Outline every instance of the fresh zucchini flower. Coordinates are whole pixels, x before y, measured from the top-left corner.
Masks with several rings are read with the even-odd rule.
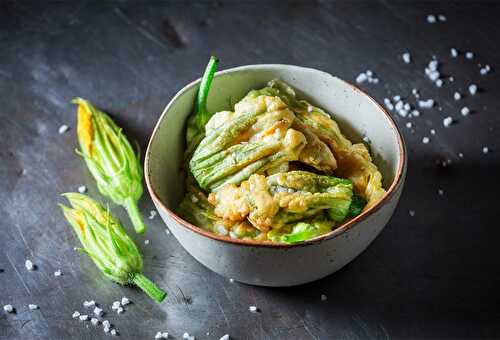
[[[97,202],[85,195],[76,193],[63,194],[69,201],[72,208],[60,205],[67,220],[73,228],[83,247],[79,249],[90,257],[99,269],[111,280],[123,285],[132,284],[136,285],[157,302],[162,302],[167,294],[142,274],[143,264],[142,256],[134,242],[127,234],[119,222]]]
[[[88,101],[81,98],[76,98],[72,102],[78,105],[78,125],[77,134],[81,150],[79,152],[83,157],[90,171],[97,182],[98,190],[105,196],[126,209],[137,233],[144,233],[145,225],[137,204],[143,192],[142,181],[143,172],[140,160],[139,152],[135,152],[131,145],[121,130],[106,113],[99,110]]]

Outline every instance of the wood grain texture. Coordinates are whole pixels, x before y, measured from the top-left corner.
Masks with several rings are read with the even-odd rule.
[[[102,305],[123,339],[152,339],[157,331],[167,331],[179,340],[186,331],[200,339],[218,339],[228,332],[233,339],[293,339],[490,338],[500,337],[500,267],[497,192],[500,169],[500,125],[499,84],[500,50],[498,46],[500,5],[493,2],[403,2],[382,0],[361,2],[165,2],[146,5],[122,2],[81,2],[75,3],[1,2],[0,11],[0,270],[0,306],[10,303],[17,309],[15,314],[0,313],[0,339],[107,339],[101,328],[70,318],[74,310],[84,311],[82,301],[93,299]],[[314,283],[286,289],[261,288],[232,283],[201,266],[183,250],[172,236],[165,233],[161,219],[147,220],[149,228],[145,236],[133,235],[144,254],[145,273],[170,293],[165,303],[157,305],[137,290],[121,287],[106,280],[89,260],[72,249],[78,243],[57,207],[62,192],[73,191],[85,183],[91,196],[101,198],[82,160],[75,153],[75,109],[69,102],[75,95],[87,98],[112,115],[130,137],[135,138],[144,149],[155,122],[168,101],[184,84],[199,77],[211,53],[221,58],[221,68],[260,63],[285,63],[318,68],[352,81],[360,72],[371,68],[381,80],[377,85],[367,84],[362,87],[379,100],[397,94],[409,97],[412,88],[418,88],[424,98],[435,98],[440,108],[423,111],[411,130],[404,126],[408,120],[394,115],[405,136],[410,155],[407,183],[399,208],[386,229],[359,258],[334,275]],[[424,76],[424,67],[434,54],[442,63],[442,72],[456,78],[439,89]],[[125,295],[135,302],[120,316],[111,311],[110,304]],[[470,82],[478,83],[481,93],[454,102],[453,91],[465,92]],[[473,61],[449,58],[450,47],[472,51],[477,55]],[[424,22],[427,14],[446,14],[448,22],[431,25]],[[139,204],[146,217],[154,206],[146,193]],[[480,77],[477,63],[492,65],[493,73]],[[112,205],[112,211],[130,228],[130,224],[121,208]],[[441,120],[451,114],[458,122],[446,130]],[[409,49],[414,62],[406,66],[399,55]],[[30,273],[23,265],[28,257],[39,267]],[[62,136],[57,133],[60,124],[69,124],[72,130]],[[465,118],[458,113],[465,104],[475,113]],[[262,312],[251,314],[247,306],[256,304]],[[28,311],[29,302],[40,306],[40,310]],[[421,144],[423,136],[431,136],[431,144]],[[486,144],[492,151],[485,156],[481,150]],[[436,164],[449,159],[452,163],[445,167]],[[322,293],[329,297],[324,303],[319,299]],[[60,268],[64,276],[52,276]],[[441,187],[445,193],[442,197],[436,193]],[[409,209],[417,211],[411,219]]]

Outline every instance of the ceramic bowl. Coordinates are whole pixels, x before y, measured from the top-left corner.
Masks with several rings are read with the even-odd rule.
[[[173,212],[184,195],[183,175],[180,170],[185,146],[184,140],[186,119],[192,111],[199,79],[182,88],[167,105],[153,131],[145,157],[145,174],[147,186],[152,199],[160,215],[180,244],[197,260],[210,269],[226,277],[245,283],[264,286],[292,286],[317,280],[335,272],[357,257],[376,237],[388,222],[395,209],[403,189],[407,160],[404,142],[392,118],[373,98],[354,86],[330,74],[314,69],[288,65],[249,65],[218,72],[213,81],[208,104],[209,111],[214,112],[229,108],[250,90],[263,87],[271,79],[280,78],[294,87],[299,97],[304,98],[333,114],[344,134],[353,141],[359,142],[365,136],[369,139],[374,160],[382,174],[387,193],[376,205],[329,233],[303,243],[291,245],[266,243],[234,239],[213,234],[188,223]]]

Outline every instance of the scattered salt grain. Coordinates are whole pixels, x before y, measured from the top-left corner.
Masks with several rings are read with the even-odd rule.
[[[89,300],[91,301],[85,301],[83,302],[83,306],[87,308],[95,306],[96,304],[94,300]]]
[[[103,314],[103,309],[99,308],[100,307],[95,307],[93,313],[97,316],[102,316]]]
[[[489,148],[486,146],[485,145],[482,149],[483,154],[487,154],[489,152]]]
[[[453,119],[452,118],[448,116],[449,117],[444,118],[443,123],[443,124],[445,127],[449,127],[453,122]]]
[[[389,98],[384,98],[384,103],[387,109],[392,111],[394,108],[394,106]]]
[[[446,16],[442,15],[438,15],[438,20],[442,22],[446,22],[447,19]]]
[[[326,301],[327,300],[327,296],[324,294],[323,294],[320,296],[321,300],[322,301]]]
[[[470,85],[469,85],[468,89],[471,95],[475,95],[476,94],[478,89],[477,85],[473,84],[472,84]]]
[[[461,94],[459,92],[455,92],[454,95],[454,99],[456,100],[460,100],[461,98]]]
[[[67,132],[69,129],[70,128],[66,125],[64,124],[60,126],[58,130],[59,135],[60,134],[63,134]]]
[[[370,83],[375,83],[376,85],[379,81],[379,80],[371,70],[367,70],[367,71],[361,73],[357,76],[356,81],[359,84],[363,83],[367,81]]]
[[[438,194],[441,196],[445,195],[444,194],[444,190],[442,189],[438,189]]]
[[[415,211],[413,210],[409,210],[409,214],[411,217],[415,216]]]
[[[105,327],[110,328],[111,326],[110,322],[107,320],[104,320],[102,323],[104,328]]]
[[[168,235],[170,235],[170,231],[167,227],[165,230],[165,233]]]
[[[157,214],[157,211],[155,210],[151,210],[149,213],[149,217],[147,217],[151,220],[155,218]],[[192,198],[193,203],[196,203],[198,199],[197,197],[193,195]]]
[[[393,97],[393,101],[396,102],[400,101],[401,100],[401,96],[397,95]]]
[[[470,114],[470,109],[467,107],[463,107],[460,112],[461,112],[462,116],[466,116]]]
[[[406,127],[410,129],[411,127],[412,129],[412,123],[411,122],[407,122],[406,125]]]
[[[190,340],[194,340],[195,338],[196,337],[192,335],[188,335],[190,334],[186,332],[183,335],[183,339]]]
[[[25,266],[28,271],[32,271],[35,270],[35,266],[32,262],[32,261],[28,259],[28,260],[25,261]]]
[[[433,129],[430,130],[431,135],[435,135],[436,133],[437,132]]]
[[[78,318],[80,316],[80,312],[76,311],[72,314],[72,318]]]
[[[437,87],[442,87],[443,83],[443,80],[441,79],[437,79],[435,82],[435,83]]]
[[[14,309],[12,305],[10,304],[5,305],[3,306],[3,310],[8,313],[13,313],[14,311]]]
[[[110,327],[108,326],[104,326],[104,329],[103,329],[105,333],[108,333],[110,331]]]
[[[399,111],[399,110],[403,109],[404,104],[400,99],[395,105],[395,109]]]
[[[461,153],[458,153],[458,157],[461,158],[463,158],[464,154],[463,156],[463,153],[459,152]]]
[[[34,304],[29,304],[28,307],[30,310],[35,310],[39,308],[38,305]]]
[[[230,338],[229,334],[226,334],[219,339],[220,340],[229,340]]]
[[[457,54],[459,54],[457,49],[455,48],[451,48],[450,52],[452,57],[455,58],[459,55]]]
[[[419,98],[420,96],[418,91],[415,87],[413,90],[412,88],[412,94],[416,97],[414,98]]]
[[[426,19],[427,23],[433,24],[436,23],[437,19],[436,21],[436,16],[434,15],[427,15]]]
[[[409,52],[405,52],[407,53],[403,53],[402,56],[403,61],[407,64],[411,63],[411,56]]]
[[[491,69],[491,68],[488,64],[484,66],[485,67],[480,68],[480,73],[481,75],[485,75],[489,73]]]
[[[90,320],[92,324],[92,325],[96,326],[99,322],[100,321],[96,318],[91,318],[91,320]]]
[[[434,105],[434,100],[432,99],[428,99],[426,100],[419,100],[418,102],[418,106],[421,108],[426,108],[424,109],[432,108]]]
[[[150,241],[151,240],[147,239],[145,241],[144,239],[144,244],[147,245],[149,245]]]
[[[112,304],[112,310],[114,310],[118,309],[121,305],[120,301],[114,301]]]
[[[234,279],[232,278],[229,279],[230,283],[234,283]]]
[[[428,137],[423,137],[422,142],[424,144],[428,144],[430,142],[430,138]]]
[[[115,330],[117,329],[111,329],[110,334],[113,336],[117,336],[118,334],[119,333]]]
[[[78,192],[82,194],[87,192],[87,187],[84,185],[82,185],[78,187]]]
[[[168,339],[169,335],[169,333],[167,332],[157,332],[155,336],[155,339]]]
[[[258,312],[258,308],[255,306],[249,306],[249,311],[253,313],[257,313]]]
[[[474,57],[474,53],[469,51],[465,53],[465,58],[468,59],[473,59]]]
[[[368,78],[365,73],[361,73],[357,76],[356,81],[359,84],[366,82]]]
[[[414,117],[418,117],[420,116],[420,112],[417,110],[413,110],[411,113],[412,116]]]
[[[80,315],[79,317],[80,321],[87,321],[89,317],[87,316],[89,315]]]
[[[125,310],[121,307],[118,307],[116,311],[117,311],[118,314],[122,314],[124,311]]]
[[[54,276],[58,277],[61,276],[62,276],[62,271],[60,270],[58,270],[54,272]]]
[[[454,82],[454,78],[455,77],[451,76],[448,78],[450,82]]]

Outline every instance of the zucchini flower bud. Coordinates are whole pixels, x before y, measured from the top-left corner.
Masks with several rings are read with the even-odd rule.
[[[109,279],[122,285],[133,284],[138,286],[153,299],[161,303],[167,294],[142,274],[143,264],[142,256],[134,242],[127,234],[119,222],[97,202],[85,195],[76,193],[63,194],[69,201],[72,208],[62,205],[63,214],[76,233],[83,247],[79,249],[90,257],[96,265]]]
[[[78,105],[78,125],[77,134],[81,150],[79,152],[83,157],[90,171],[97,182],[98,190],[105,196],[126,209],[137,233],[143,233],[145,229],[144,221],[138,208],[137,203],[143,193],[142,180],[143,172],[139,152],[136,153],[122,131],[107,114],[97,109],[88,101],[81,98],[76,98],[72,102]]]

